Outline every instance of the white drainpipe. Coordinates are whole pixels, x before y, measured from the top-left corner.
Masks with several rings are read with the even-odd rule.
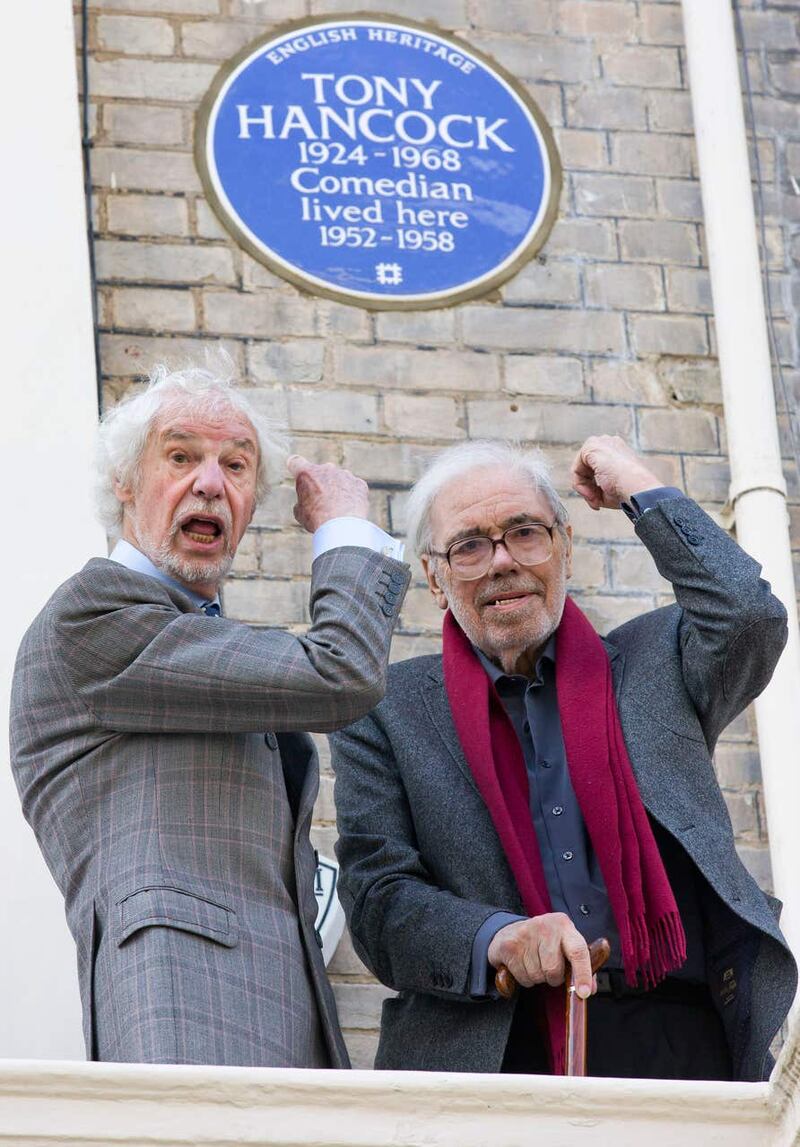
[[[730,502],[734,510],[738,540],[760,563],[789,614],[789,642],[770,685],[755,705],[775,891],[785,902],[782,926],[794,952],[800,954],[800,689],[800,646],[785,485],[782,471],[739,73],[730,0],[682,0],[684,25],[716,327],[731,474]]]

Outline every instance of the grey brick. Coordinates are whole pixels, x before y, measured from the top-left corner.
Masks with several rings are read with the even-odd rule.
[[[742,20],[745,44],[751,48],[762,48],[784,50],[799,48],[797,15],[793,12],[763,11],[744,11],[742,15]]]
[[[622,176],[614,174],[577,174],[572,177],[576,208],[581,214],[607,216],[651,216],[655,205],[655,191],[652,179],[639,176]]]
[[[599,634],[606,634],[621,625],[646,612],[654,607],[653,595],[632,595],[620,596],[596,593],[576,596],[578,604]]]
[[[641,354],[700,355],[708,353],[708,340],[705,322],[702,318],[666,314],[668,315],[634,315],[629,318],[634,348]]]
[[[464,307],[462,315],[464,341],[471,345],[497,349],[532,351],[536,350],[599,353],[623,353],[625,339],[621,316],[602,312],[516,308]]]
[[[677,49],[635,45],[624,45],[604,53],[602,59],[604,74],[611,83],[646,88],[654,87],[673,88],[680,87],[680,73]]]
[[[700,502],[723,503],[728,499],[730,472],[727,459],[714,458],[687,457],[684,461],[684,472],[686,476],[686,494]]]
[[[225,583],[223,598],[226,616],[253,624],[266,624],[272,626],[284,626],[308,621],[308,609],[309,587],[307,582],[260,579],[232,579]]]
[[[241,540],[237,549],[232,569],[232,575],[238,575],[253,574],[258,572],[258,535],[253,531],[248,531]]]
[[[705,270],[688,268],[666,268],[667,296],[669,311],[685,311],[709,314],[713,312],[713,306],[709,273]]]
[[[90,90],[95,97],[100,96],[118,98],[127,97],[145,100],[185,101],[198,102],[210,86],[216,72],[214,64],[204,64],[178,60],[154,61],[119,57],[114,59],[99,61],[95,59],[90,61]]]
[[[618,132],[612,138],[612,164],[617,171],[662,176],[689,176],[692,172],[692,145],[684,136]]]
[[[376,320],[376,335],[379,342],[402,342],[420,346],[450,345],[455,339],[455,311],[451,309],[414,312],[387,312],[378,314]]]
[[[492,356],[470,353],[440,350],[400,350],[389,352],[386,347],[365,347],[337,346],[334,350],[335,373],[338,380],[349,385],[365,385],[377,388],[421,390],[486,391],[496,390],[499,386],[497,361]]]
[[[611,552],[612,587],[622,591],[636,590],[667,593],[671,591],[670,583],[660,576],[650,555],[641,544],[612,547]]]
[[[182,152],[96,147],[92,154],[92,177],[94,186],[116,189],[188,193],[201,190],[201,185],[191,154]]]
[[[181,41],[184,56],[223,61],[236,54],[249,43],[254,41],[258,35],[258,30],[251,24],[238,24],[231,21],[217,22],[206,20],[199,20],[183,23],[181,30]]]
[[[607,168],[609,164],[605,135],[602,131],[565,128],[555,128],[554,132],[557,146],[564,168],[568,170],[595,170]]]
[[[687,134],[693,133],[693,121],[691,99],[689,92],[661,90],[649,92],[647,96],[648,119],[651,130],[658,132],[669,132]]]
[[[102,240],[96,244],[98,278],[107,280],[149,281],[163,283],[232,283],[235,278],[232,254],[229,250],[216,247],[187,246],[172,244]]]
[[[346,433],[374,433],[377,429],[377,399],[371,395],[345,391],[291,390],[287,392],[289,426],[295,430],[332,431]]]
[[[555,6],[552,0],[506,0],[501,4],[482,4],[480,15],[480,26],[489,31],[498,31],[508,34],[546,34],[555,31]]]
[[[621,406],[602,407],[592,404],[580,404],[517,402],[498,400],[469,400],[467,404],[470,437],[509,438],[538,443],[581,443],[591,434],[601,433],[616,434],[629,438],[632,428],[631,411]]]
[[[616,263],[587,265],[584,271],[587,302],[591,305],[613,309],[664,310],[664,299],[660,268],[646,265],[628,265]]]
[[[141,144],[153,144],[161,146],[179,145],[187,142],[184,113],[180,108],[113,103],[103,106],[103,123],[107,140],[112,143]]]
[[[768,62],[769,77],[776,90],[780,93],[792,96],[800,95],[800,68],[796,59],[787,60],[779,59],[773,59]],[[783,109],[773,108],[772,115],[777,118]],[[759,124],[765,124],[759,110],[757,114]],[[788,115],[788,107],[797,105],[788,105],[785,110]]]
[[[432,12],[429,0],[359,0],[358,11],[363,12],[394,13],[422,21],[431,19]],[[435,17],[437,25],[447,28],[465,28],[467,24],[464,0],[436,0]],[[310,0],[310,10],[312,15],[323,14],[331,14],[338,15],[341,11],[341,0]]]
[[[771,893],[773,889],[773,879],[769,849],[765,847],[752,846],[737,843],[737,851],[742,862],[761,889]]]
[[[755,792],[736,793],[726,792],[724,796],[728,811],[730,815],[735,837],[740,840],[743,836],[754,842],[758,840],[760,833],[758,798]]]
[[[529,38],[523,39],[497,35],[483,35],[472,33],[465,37],[477,47],[490,55],[520,79],[564,81],[570,83],[592,80],[599,75],[599,67],[595,52],[590,44],[555,40],[551,37]]]
[[[307,339],[281,343],[275,342],[255,343],[247,350],[248,372],[257,383],[293,382],[316,382],[322,379],[324,358],[324,343],[318,340]]]
[[[722,405],[722,396],[718,362],[699,359],[682,360],[678,359],[664,359],[658,366],[658,373],[670,397],[676,401],[686,403]]]
[[[256,31],[260,32],[263,25],[276,24],[285,21],[297,19],[305,15],[307,10],[305,0],[227,0],[225,7],[226,14],[234,18],[254,22],[259,26]]]
[[[597,219],[560,218],[556,223],[546,243],[545,250],[548,255],[573,256],[601,259],[614,259],[617,253],[616,229],[613,223]]]
[[[108,230],[113,233],[154,237],[163,236],[184,237],[188,235],[188,208],[185,200],[177,197],[111,194],[106,198]]]
[[[652,44],[681,46],[684,42],[683,23],[680,4],[660,4],[644,3],[641,7],[640,19],[641,23],[640,38],[643,43]]]
[[[537,356],[519,355],[511,355],[505,358],[506,372],[506,390],[510,393],[565,398],[578,397],[583,394],[583,368],[580,359],[570,357],[541,355]]]
[[[173,55],[175,47],[175,37],[170,23],[162,18],[135,16],[114,16],[101,14],[97,20],[97,30],[98,46],[107,51],[123,53],[127,55],[146,56]]]
[[[221,349],[229,353],[237,367],[241,365],[240,348],[234,343],[225,343],[218,340],[208,340],[162,337],[138,334],[103,334],[101,338],[101,356],[104,373],[108,376],[128,377],[148,374],[155,363],[163,363],[174,368],[201,361],[206,352]]]
[[[608,131],[624,129],[643,129],[647,126],[646,105],[646,94],[639,90],[611,88],[604,84],[584,84],[579,87],[571,86],[566,89],[567,121],[572,127],[595,128]]]
[[[533,99],[552,128],[564,124],[564,117],[561,94],[562,90],[561,85],[555,82],[539,84],[531,81],[524,81],[523,86],[527,92]]]
[[[117,288],[112,293],[115,324],[117,328],[163,332],[189,332],[195,330],[195,309],[193,295],[187,290],[164,290],[151,288]]]
[[[262,532],[258,533],[260,568],[270,575],[278,577],[293,577],[310,574],[312,561],[312,539],[311,534],[299,529],[278,534],[273,532]],[[298,451],[309,457],[305,447],[305,440],[300,440],[295,443],[298,447]],[[313,461],[321,461],[318,457]]]
[[[400,617],[403,630],[426,630],[436,634],[441,631],[442,613],[427,587],[411,586],[405,597]]]
[[[459,439],[465,436],[465,424],[458,404],[454,399],[435,395],[415,396],[404,393],[387,393],[384,399],[384,419],[388,433],[401,438],[442,439]]]
[[[203,297],[204,309],[204,329],[215,333],[249,335],[263,338],[283,337],[289,334],[297,337],[312,336],[320,333],[316,306],[313,300],[272,290],[254,294],[231,291],[226,292],[206,291]]]
[[[220,0],[101,0],[102,8],[110,10],[131,10],[135,8],[136,12],[172,13],[183,15],[218,15],[220,11]]]
[[[335,977],[347,976],[351,977],[356,976],[363,980],[369,976],[367,969],[355,952],[349,932],[346,928],[328,967],[329,974]]]
[[[230,236],[207,202],[200,197],[196,197],[194,203],[196,222],[196,232],[197,236],[204,239],[219,240],[229,240]]]
[[[386,486],[410,485],[418,479],[437,452],[438,448],[388,441],[369,442],[356,440],[344,440],[343,465],[370,483],[376,483]],[[400,525],[393,520],[393,528],[400,529]]]
[[[698,181],[692,181],[665,179],[656,179],[656,191],[659,215],[690,221],[702,221],[703,215],[700,185]]]
[[[639,439],[642,449],[687,453],[716,453],[719,446],[716,418],[706,411],[689,409],[679,410],[648,410],[642,409],[638,411]]]
[[[636,5],[628,0],[595,0],[591,3],[587,3],[583,0],[560,0],[558,7],[558,30],[561,35],[583,38],[594,37],[602,41],[619,39],[625,41],[635,40],[637,36],[637,22]]]
[[[346,1030],[343,1034],[353,1070],[372,1070],[378,1047],[379,1037],[377,1032],[358,1031]]]
[[[678,222],[657,220],[622,220],[618,225],[622,257],[633,261],[660,262],[675,264],[697,264],[699,257],[699,249],[696,230],[692,225]]]
[[[666,397],[653,362],[639,359],[633,362],[626,362],[595,360],[591,365],[588,381],[591,387],[595,400],[601,402],[619,402],[638,405],[643,404],[660,406],[666,404]]]
[[[575,592],[600,589],[606,585],[606,551],[604,546],[575,544],[573,548],[573,573],[570,592]]]
[[[584,542],[633,541],[635,537],[632,525],[624,514],[605,510],[594,511],[578,496],[564,496],[564,500],[574,532],[575,538]],[[604,424],[599,422],[590,433],[604,433],[609,432]],[[562,484],[562,493],[566,495],[566,490]]]
[[[536,259],[529,262],[501,289],[505,300],[510,303],[562,303],[579,302],[581,295],[578,269],[575,263]]]

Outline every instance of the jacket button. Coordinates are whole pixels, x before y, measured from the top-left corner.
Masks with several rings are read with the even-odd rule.
[[[323,939],[319,930],[315,928],[314,931],[314,935],[317,943],[320,949],[322,949],[324,944]]]
[[[276,735],[272,732],[266,732],[265,735],[265,741],[269,749],[274,751],[278,749],[278,743]]]

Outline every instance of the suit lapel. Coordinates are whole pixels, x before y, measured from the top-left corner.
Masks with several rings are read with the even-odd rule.
[[[442,668],[440,664],[428,671],[424,680],[421,694],[430,719],[442,743],[472,787],[478,791],[474,778],[465,758],[455,728],[444,683]]]

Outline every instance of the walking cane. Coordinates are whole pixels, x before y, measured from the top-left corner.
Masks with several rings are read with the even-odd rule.
[[[571,968],[568,968],[565,979],[566,1059],[565,1076],[586,1076],[587,1021],[587,1000],[579,997],[572,984]],[[610,944],[606,938],[600,938],[589,944],[589,950],[592,974],[596,973],[606,962],[610,954]],[[495,988],[504,999],[512,999],[518,985],[513,976],[505,965],[501,965],[495,976]]]

